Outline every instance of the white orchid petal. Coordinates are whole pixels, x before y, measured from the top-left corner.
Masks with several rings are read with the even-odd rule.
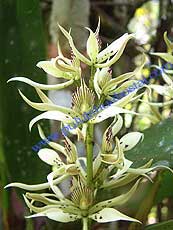
[[[166,74],[165,75],[164,71],[161,71],[162,75],[163,78],[166,83],[171,87],[173,87],[173,82],[171,78]]]
[[[149,53],[152,55],[157,56],[161,58],[167,62],[171,63],[172,65],[173,63],[173,55],[172,55],[168,53],[161,53],[157,52],[159,53]]]
[[[124,204],[133,196],[137,189],[140,181],[142,179],[138,179],[140,180],[137,180],[135,184],[132,187],[127,193],[124,193],[118,196],[108,200],[102,201],[96,204],[90,209],[90,213],[92,214],[97,212],[101,210],[104,207],[110,208],[111,207],[120,206]]]
[[[91,65],[92,64],[90,60],[88,59],[82,54],[77,50],[75,46],[72,38],[70,34],[70,33],[67,32],[63,27],[59,25],[59,27],[61,31],[68,40],[71,48],[75,56],[80,60],[88,65]]]
[[[59,175],[59,170],[56,170],[52,172],[53,173],[48,174],[47,179],[50,186],[50,187],[57,197],[59,200],[60,198],[60,200],[65,198],[63,194],[59,188],[57,187],[59,186],[54,185],[53,182],[54,177],[60,176]]]
[[[100,63],[104,61],[115,54],[120,48],[120,47],[124,42],[127,38],[128,37],[128,33],[126,33],[119,38],[113,42],[106,48],[98,54],[97,58],[97,62]]]
[[[58,160],[59,161],[61,160],[58,155],[54,150],[46,148],[39,150],[38,155],[41,160],[50,165],[56,165]]]
[[[82,217],[72,214],[66,213],[59,209],[58,211],[56,210],[53,212],[47,212],[46,215],[49,219],[54,220],[56,221],[65,223],[70,222],[76,221],[76,220],[81,218]]]
[[[131,149],[135,146],[136,146],[139,141],[142,140],[143,140],[144,134],[143,134],[139,132],[132,132],[130,133],[129,133],[123,136],[120,140],[120,144],[125,152],[126,151],[127,151]]]
[[[155,170],[158,169],[166,169],[173,173],[173,170],[166,166],[162,165],[159,165],[149,168],[140,169],[139,167],[139,169],[131,168],[128,169],[128,172],[134,174],[141,175],[145,175],[145,174]]]
[[[123,174],[127,172],[127,171],[133,163],[133,162],[126,159],[124,159],[124,164],[122,169],[118,169],[117,173],[111,176],[111,178],[117,179],[121,177]]]
[[[93,62],[95,62],[97,56],[99,51],[99,47],[98,42],[96,36],[91,29],[86,27],[86,29],[88,29],[90,33],[89,37],[87,41],[87,53],[90,58],[92,61]]]
[[[19,92],[22,98],[27,104],[36,109],[40,111],[49,111],[56,110],[62,112],[66,114],[68,114],[72,116],[74,116],[77,114],[74,111],[68,108],[61,106],[56,105],[52,103],[37,103],[30,101],[19,89]]]
[[[66,156],[65,148],[59,144],[51,141],[50,142],[49,140],[47,144],[54,149],[62,153]],[[40,125],[38,125],[38,129],[40,137],[44,140],[47,139],[48,140],[48,138],[46,138],[46,137]]]
[[[58,78],[71,79],[71,78],[70,74],[67,74],[66,72],[59,70],[56,66],[56,62],[57,58],[52,58],[51,61],[42,61],[38,62],[36,66],[43,69],[46,73]]]
[[[100,96],[102,92],[101,88],[100,90],[99,81],[99,75],[100,71],[98,68],[94,76],[94,88],[97,95],[99,99],[100,97]]]
[[[50,104],[53,104],[53,102],[49,99],[45,93],[43,93],[43,91],[36,87],[35,89],[38,95],[42,102]]]
[[[11,183],[5,186],[4,188],[6,189],[11,187],[15,187],[23,189],[29,191],[36,191],[45,189],[50,187],[48,182],[40,184],[32,185],[25,184],[21,183],[13,182],[15,183]],[[69,175],[65,174],[58,178],[53,181],[54,184],[58,184],[60,183],[69,177]]]
[[[98,123],[103,121],[109,118],[109,117],[113,117],[117,115],[118,114],[123,113],[136,114],[138,114],[134,112],[129,110],[125,109],[115,106],[113,106],[113,103],[112,105],[108,107],[99,113],[98,113],[96,117],[90,120],[90,123]]]
[[[37,217],[45,216],[52,220],[64,223],[76,221],[76,220],[82,218],[78,215],[70,214],[71,213],[66,213],[62,210],[57,208],[55,209],[56,208],[51,208],[44,212],[35,214],[28,216],[26,216],[26,218],[30,218]]]
[[[95,176],[99,169],[101,165],[102,161],[102,156],[101,158],[100,154],[98,154],[93,163],[93,175]]]
[[[168,91],[168,87],[166,85],[164,86],[151,84],[149,87],[156,91],[157,93],[161,95],[170,96]]]
[[[29,126],[30,131],[32,127],[36,122],[37,122],[42,119],[50,119],[64,122],[68,123],[73,122],[72,116],[71,118],[70,116],[63,113],[59,111],[49,111],[44,113],[43,113],[37,116],[30,121]]]
[[[117,118],[112,127],[112,133],[114,137],[121,129],[123,124],[123,119],[118,113]]]
[[[116,221],[122,220],[138,222],[141,222],[137,220],[128,216],[127,216],[124,214],[112,208],[105,208],[99,212],[94,214],[90,216],[90,218],[98,222],[99,223],[104,223]]]
[[[23,77],[16,77],[9,79],[7,82],[7,83],[13,81],[18,81],[26,83],[30,85],[31,86],[36,87],[43,90],[57,90],[62,89],[69,86],[69,85],[73,84],[74,80],[70,80],[63,83],[52,85],[48,85],[37,83],[27,78]]]
[[[122,54],[129,39],[133,38],[133,35],[128,35],[127,37],[121,45],[117,51],[117,52],[111,59],[106,62],[102,64],[103,63],[99,64],[101,63],[95,65],[95,67],[100,68],[109,67],[115,63],[120,58]],[[114,53],[113,50],[112,53]]]
[[[47,215],[44,213],[37,213],[32,215],[26,216],[24,217],[28,219],[30,218],[41,217],[43,217]]]

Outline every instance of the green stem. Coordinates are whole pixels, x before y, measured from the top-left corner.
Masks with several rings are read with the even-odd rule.
[[[86,138],[86,147],[87,163],[87,182],[88,186],[92,187],[93,179],[93,146],[94,130],[94,125],[92,124],[88,124]],[[96,69],[94,66],[91,66],[91,74],[89,84],[90,89],[94,90],[94,77]]]
[[[88,225],[88,219],[87,218],[83,218],[83,230],[89,230]]]
[[[87,162],[87,182],[89,186],[91,186],[93,181],[92,182],[93,178],[93,138],[94,128],[93,124],[88,124],[87,132],[86,141],[86,146]]]
[[[97,69],[93,66],[91,66],[91,74],[89,84],[90,89],[92,89],[93,91],[94,87],[94,77],[96,70]]]

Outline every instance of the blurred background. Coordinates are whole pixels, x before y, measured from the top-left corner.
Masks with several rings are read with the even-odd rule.
[[[113,76],[117,76],[123,73],[133,70],[140,60],[142,51],[148,55],[148,64],[142,72],[145,77],[150,75],[152,64],[157,64],[157,58],[150,56],[149,52],[162,52],[167,50],[163,38],[163,33],[167,30],[169,38],[173,40],[173,0],[86,0],[0,0],[0,230],[37,230],[66,229],[81,229],[80,223],[68,224],[64,225],[42,218],[32,220],[24,219],[28,212],[22,200],[22,191],[16,189],[4,190],[3,188],[7,183],[18,181],[29,184],[42,183],[46,181],[46,176],[50,169],[38,159],[37,154],[30,148],[40,140],[36,126],[30,134],[28,127],[29,120],[40,113],[24,103],[18,93],[18,88],[32,101],[39,101],[32,87],[20,83],[7,83],[8,79],[15,76],[24,76],[41,83],[57,83],[57,79],[48,76],[35,66],[38,61],[57,56],[57,41],[59,40],[64,54],[70,57],[71,53],[68,44],[58,29],[58,23],[67,29],[72,28],[72,34],[76,45],[84,54],[88,32],[84,27],[88,26],[95,31],[100,15],[101,21],[100,38],[104,47],[126,32],[135,33],[137,38],[128,44],[122,57],[113,68]],[[154,184],[144,181],[142,187],[137,190],[136,196],[124,206],[119,208],[127,214],[140,219],[145,224],[141,225],[122,222],[102,225],[94,224],[93,229],[101,230],[108,229],[112,230],[173,229],[173,205],[173,178],[169,172],[160,172],[153,175]],[[138,145],[134,150],[127,154],[135,159],[138,167],[141,163],[141,159],[145,161],[153,158],[157,161],[166,161],[169,166],[173,166],[173,138],[172,105],[159,109],[161,115],[154,124],[146,117],[135,118],[128,115],[124,115],[125,127],[122,133],[134,130],[144,131],[145,137],[143,143]],[[68,90],[52,91],[48,95],[56,104],[70,106],[72,87]],[[139,102],[134,105],[129,105],[128,109],[145,113],[152,113],[152,109],[145,104]],[[58,129],[58,124],[45,122],[44,126],[47,134]],[[164,102],[165,98],[155,94],[153,99],[157,102]],[[156,79],[152,79],[153,83],[164,84],[160,76]],[[85,65],[83,65],[84,76],[88,77],[88,73]],[[156,223],[165,221],[167,229]],[[111,194],[119,194],[127,189],[119,191],[110,191]],[[148,224],[154,224],[155,228],[147,227]]]

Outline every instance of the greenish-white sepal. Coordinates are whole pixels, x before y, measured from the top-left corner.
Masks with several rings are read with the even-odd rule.
[[[124,151],[127,151],[131,149],[138,144],[138,142],[143,140],[144,136],[145,135],[139,132],[132,132],[130,133],[129,133],[123,136],[120,140],[120,144]]]
[[[24,217],[28,219],[30,218],[43,217],[47,216],[46,215],[45,213],[37,213],[32,215],[26,216]]]
[[[124,159],[123,165],[122,169],[118,169],[116,173],[117,174],[112,175],[111,178],[115,179],[119,179],[123,174],[127,172],[127,171],[133,163],[134,162],[127,160],[129,159]]]
[[[69,32],[66,31],[63,27],[59,25],[59,27],[61,31],[68,40],[68,41],[73,52],[76,57],[80,60],[88,65],[91,65],[92,64],[90,60],[88,59],[82,54],[77,50],[75,46],[72,38]]]
[[[37,116],[30,121],[29,126],[29,130],[31,130],[32,126],[37,122],[40,120],[44,119],[55,120],[64,122],[69,123],[73,121],[72,116],[71,118],[68,114],[67,116],[66,114],[59,111],[47,111],[49,112],[45,112]]]
[[[158,166],[154,166],[150,168],[142,169],[139,168],[137,169],[132,168],[128,169],[128,172],[134,174],[143,175],[152,171],[159,169],[166,169],[173,173],[173,170],[168,167],[164,165],[156,165]]]
[[[48,182],[40,184],[32,185],[25,184],[21,183],[13,182],[15,183],[11,183],[7,185],[4,187],[5,189],[11,187],[15,187],[23,189],[29,191],[35,191],[42,190],[48,188],[49,188],[49,184]],[[65,180],[69,177],[69,175],[65,175],[67,174],[63,175],[60,177],[54,180],[53,184],[54,182],[54,184],[58,184]]]
[[[172,53],[173,49],[173,42],[170,41],[167,36],[167,31],[165,31],[164,34],[164,40],[167,46],[168,52],[171,53]]]
[[[56,208],[57,209],[53,208],[55,209],[51,208],[53,209],[48,209],[48,210],[42,213],[38,213],[33,215],[28,216],[25,218],[31,218],[36,217],[45,216],[52,220],[59,222],[66,223],[76,221],[76,220],[81,218],[81,216],[68,213],[65,213],[63,210]]]
[[[63,165],[62,161],[57,153],[57,152],[54,151],[54,150],[46,148],[42,148],[44,149],[39,150],[38,155],[41,160],[46,163],[53,166],[54,165],[61,164],[59,165],[57,166],[61,166]]]
[[[97,173],[99,168],[100,168],[102,161],[102,157],[101,159],[100,152],[95,159],[93,163],[93,175],[94,177]]]
[[[139,175],[143,175],[152,171],[158,167],[155,168],[153,167],[151,168],[142,169],[138,169],[132,168],[128,169],[128,172],[134,174]]]
[[[130,183],[131,182],[140,176],[141,175],[136,174],[128,173],[126,175],[121,178],[120,178],[117,180],[111,180],[107,182],[104,183],[101,187],[101,188],[110,189],[110,188],[112,189],[120,187]],[[152,161],[152,159],[144,165],[139,168],[140,169],[145,169],[151,166],[152,164],[153,159]]]
[[[60,58],[57,58],[57,59],[56,63],[58,68],[62,71],[66,73],[67,72],[69,72],[69,75],[71,72],[71,74],[76,72],[76,70],[74,66],[73,67],[71,62],[70,65],[65,63],[65,61]],[[71,76],[73,76],[72,74]]]
[[[51,147],[57,151],[61,152],[62,153],[66,156],[65,148],[59,144],[54,142],[52,142],[47,139],[40,125],[38,125],[38,129],[40,137],[44,140],[46,140],[44,139],[48,140],[48,143],[47,144]]]
[[[166,96],[171,97],[169,90],[169,86],[163,85],[165,86],[151,84],[149,87],[157,92],[158,94]]]
[[[99,212],[89,216],[92,219],[98,222],[99,223],[104,223],[116,221],[123,220],[128,221],[139,222],[139,223],[141,222],[124,214],[120,212],[115,209],[111,208],[105,208],[103,209]]]
[[[135,115],[138,113],[125,109],[115,106],[112,103],[112,105],[108,107],[99,113],[98,113],[96,117],[90,120],[90,123],[98,123],[103,121],[109,118],[110,117],[114,117],[118,114],[123,113],[135,114]]]
[[[114,136],[121,130],[123,123],[123,118],[118,114],[114,121],[113,120],[112,127],[112,135]]]
[[[53,104],[53,102],[49,99],[45,93],[42,92],[44,91],[42,91],[38,88],[36,87],[35,89],[39,97],[43,103]]]
[[[103,89],[105,91],[109,91],[116,90],[114,89],[118,86],[117,85],[125,81],[126,80],[127,80],[133,76],[134,76],[134,72],[128,72],[130,73],[126,73],[119,76],[111,80],[109,81],[111,82],[107,82],[107,83]]]
[[[133,101],[135,94],[136,96],[136,91],[132,92],[127,95],[116,101],[115,100],[114,98],[108,97],[107,98],[108,100],[112,100],[112,102],[115,102],[111,105],[114,106],[118,106],[123,107],[129,103],[129,102]]]
[[[126,41],[128,36],[129,36],[128,33],[125,33],[125,34],[121,36],[121,37],[117,39],[113,42],[106,48],[98,54],[97,58],[97,62],[100,63],[104,62],[106,60],[112,56],[116,54],[122,45]],[[95,66],[98,67],[100,66]]]
[[[150,102],[142,100],[139,100],[142,102],[152,106],[158,107],[162,107],[173,104],[173,100],[172,100],[165,102],[157,102],[159,103],[154,102]]]
[[[101,72],[98,68],[94,76],[94,88],[97,95],[100,100],[100,96],[102,92],[102,90],[100,89],[99,82],[99,76],[100,78],[99,73]]]
[[[84,142],[86,140],[87,130],[88,124],[86,123],[85,122],[82,126],[82,130],[81,130],[83,137]]]
[[[157,56],[161,58],[167,62],[171,63],[172,65],[173,63],[173,55],[172,55],[168,53],[161,53],[157,52],[159,53],[149,53],[152,55]]]
[[[115,63],[121,56],[123,52],[128,41],[132,38],[133,38],[133,35],[128,35],[127,33],[126,37],[124,34],[124,38],[120,41],[119,39],[119,44],[114,44],[113,50],[112,48],[111,51],[108,49],[109,50],[106,56],[110,56],[106,58],[108,58],[112,56],[112,54],[114,55],[111,59],[106,62],[102,64],[99,64],[101,62],[103,62],[102,58],[100,61],[97,62],[99,63],[95,65],[95,67],[100,68],[109,67]],[[99,60],[99,53],[98,55],[98,61]],[[108,45],[108,47],[106,49],[110,47]]]
[[[52,85],[48,85],[37,83],[27,78],[23,77],[16,77],[9,79],[7,82],[7,83],[13,81],[18,81],[23,82],[30,85],[31,86],[36,87],[43,90],[56,90],[63,89],[71,85],[72,83],[73,85],[74,80],[70,80],[63,83]]]
[[[140,181],[140,179],[136,181],[136,182],[128,192],[120,195],[120,196],[115,197],[115,198],[103,201],[98,203],[92,207],[89,211],[90,214],[92,214],[99,211],[104,207],[110,208],[109,207],[119,206],[125,204],[134,194],[135,193]]]
[[[107,90],[114,90],[116,88],[117,84],[119,84],[124,81],[127,80],[132,77],[138,74],[142,69],[146,63],[147,59],[146,60],[146,55],[143,54],[142,57],[142,62],[140,66],[136,68],[133,72],[126,73],[121,75],[118,77],[111,80],[109,84],[108,82],[108,85],[104,86],[107,87]]]
[[[95,33],[96,36],[99,36],[100,26],[100,15],[99,17],[98,23]]]
[[[34,108],[40,111],[50,111],[55,110],[68,114],[72,116],[76,116],[76,113],[71,109],[61,106],[56,105],[52,103],[37,103],[30,101],[19,89],[19,92],[23,100],[29,105],[33,108]]]
[[[147,59],[146,60],[146,55],[143,54],[142,57],[142,62],[140,66],[136,68],[133,72],[129,72],[121,75],[113,79],[105,85],[105,92],[106,90],[110,90],[110,91],[115,89],[117,85],[126,80],[127,80],[132,77],[138,74],[138,72],[140,72],[146,63]]]
[[[98,42],[96,36],[94,32],[93,34],[93,32],[90,28],[86,27],[86,29],[88,29],[90,33],[89,37],[87,41],[87,53],[90,58],[91,59],[94,64],[96,59],[96,58],[98,54],[99,50]]]
[[[145,90],[144,92],[139,94],[139,95],[133,97],[130,101],[130,102],[134,102],[135,101],[140,100],[140,99],[146,92]],[[151,90],[151,89],[150,88],[150,90]]]
[[[54,199],[57,198],[55,194],[51,193],[28,193],[28,191],[25,195],[25,197],[29,199],[30,200],[32,200],[40,202],[46,205],[63,205],[64,201],[64,199],[62,202],[57,200],[58,199]]]
[[[72,77],[72,75],[66,72],[62,71],[61,70],[57,68],[56,63],[56,61],[59,59],[55,58],[53,58],[49,61],[42,61],[38,62],[36,66],[43,69],[46,73],[58,78],[62,78],[70,80]]]
[[[146,85],[142,83],[142,85],[136,87],[136,86],[133,85],[137,83],[140,81],[134,80],[129,80],[127,81],[126,81],[123,83],[117,88],[110,93],[112,95],[117,94],[121,94],[121,93],[125,94],[122,96],[130,94],[134,92],[136,92],[141,88],[145,86]]]
[[[81,218],[81,216],[80,215],[76,215],[69,213],[67,213],[63,211],[60,208],[59,210],[55,209],[53,212],[53,210],[49,210],[46,214],[47,217],[52,220],[65,223],[70,222],[76,221],[77,220]]]
[[[50,187],[57,197],[59,200],[60,198],[60,200],[65,198],[63,194],[60,189],[59,189],[57,185],[54,185],[53,181],[55,177],[59,176],[60,175],[59,171],[60,172],[59,168],[58,170],[56,170],[52,172],[49,174],[48,173],[47,179],[50,186]]]
[[[169,86],[173,88],[173,82],[171,78],[166,74],[165,75],[164,71],[162,71],[162,76],[164,80]]]
[[[58,40],[57,45],[58,53],[58,57],[62,58],[67,64],[71,65],[71,60],[65,57],[62,52],[59,42]]]

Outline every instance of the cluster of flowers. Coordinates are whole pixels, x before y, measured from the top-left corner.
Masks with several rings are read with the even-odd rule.
[[[61,144],[50,141],[58,138],[59,134],[55,133],[46,138],[40,125],[38,125],[39,134],[44,143],[48,144],[51,148],[43,148],[38,151],[38,156],[42,161],[51,166],[51,171],[47,176],[47,182],[35,185],[29,185],[16,182],[8,184],[5,188],[16,187],[29,191],[23,195],[25,202],[29,209],[33,214],[26,217],[29,218],[45,216],[52,220],[64,223],[75,221],[81,219],[83,224],[83,230],[89,230],[91,220],[101,223],[105,223],[122,220],[139,222],[139,221],[120,212],[115,208],[124,204],[134,195],[142,177],[149,178],[149,173],[159,168],[171,170],[163,165],[152,166],[152,160],[138,168],[132,168],[133,161],[126,159],[125,152],[130,150],[143,140],[144,135],[139,132],[130,132],[120,137],[118,133],[123,128],[124,122],[121,114],[143,115],[124,108],[127,104],[140,99],[146,92],[138,93],[139,85],[132,88],[132,83],[137,82],[134,78],[137,74],[141,72],[146,62],[146,55],[143,55],[142,62],[134,71],[123,74],[113,79],[110,67],[118,61],[122,54],[128,41],[134,37],[132,34],[125,34],[101,51],[101,47],[99,38],[100,20],[98,26],[95,32],[88,28],[90,34],[87,41],[86,49],[88,55],[86,58],[75,46],[71,34],[62,27],[58,26],[67,39],[74,55],[71,59],[64,57],[59,46],[58,57],[54,58],[49,61],[41,61],[36,65],[54,77],[66,79],[68,81],[54,85],[46,85],[38,83],[24,77],[15,77],[7,81],[20,81],[26,83],[35,88],[41,102],[31,102],[20,90],[19,92],[24,101],[32,107],[40,111],[45,111],[34,118],[29,122],[29,129],[31,130],[34,124],[43,119],[54,120],[61,122],[62,128],[63,139]],[[71,108],[67,108],[53,103],[42,90],[59,90],[67,87],[73,83],[77,86],[72,96]],[[166,85],[161,86],[155,84],[151,84],[146,87],[173,98],[173,82],[171,78],[163,72],[162,75]],[[102,141],[101,145],[97,145],[94,140],[95,125],[111,117],[114,118],[112,122],[105,130],[102,136]],[[77,147],[67,136],[67,131],[77,136],[77,140],[81,140],[85,147],[82,158]],[[135,182],[128,191],[117,196],[111,196],[110,190],[121,187],[133,182]],[[82,78],[81,62],[87,64],[91,70],[89,84],[86,84],[84,78]],[[126,92],[127,95],[120,100],[114,98],[115,93],[121,92],[131,85],[131,92]],[[173,58],[172,53],[156,53],[159,57],[163,57],[164,60],[173,64]],[[67,179],[70,180],[68,188],[68,197],[59,184]],[[165,34],[165,41],[170,51],[173,52],[173,45]],[[96,145],[98,149],[96,157],[94,155],[94,148]],[[40,192],[40,190],[51,189],[51,192]],[[104,197],[100,200],[99,194],[104,193]],[[152,104],[150,97],[147,94],[149,101],[146,102]],[[110,101],[105,106],[105,100]],[[156,68],[160,69],[161,64]],[[153,119],[154,116],[148,116]]]
[[[101,104],[101,105],[97,107],[95,106],[90,110],[87,112],[82,113],[83,119],[79,118],[81,117],[74,117],[74,123],[70,125],[66,125],[61,129],[61,133],[65,136],[67,136],[69,131],[70,131],[77,128],[79,126],[92,118],[93,118],[94,115],[105,108],[105,105],[107,106],[111,105],[113,102],[118,100],[126,96],[130,93],[138,89],[143,87],[145,84],[149,84],[149,81],[152,79],[157,78],[164,69],[169,69],[173,68],[173,64],[169,63],[165,63],[159,68],[157,68],[153,70],[148,78],[143,78],[143,79],[136,82],[135,82],[125,90],[120,93],[114,93],[113,97],[114,99],[114,101],[106,101],[105,104]],[[37,152],[41,149],[42,146],[46,145],[51,141],[57,141],[60,137],[61,136],[60,133],[56,132],[53,133],[46,138],[45,138],[37,143],[36,145],[32,146],[32,151],[33,149],[36,153]]]

